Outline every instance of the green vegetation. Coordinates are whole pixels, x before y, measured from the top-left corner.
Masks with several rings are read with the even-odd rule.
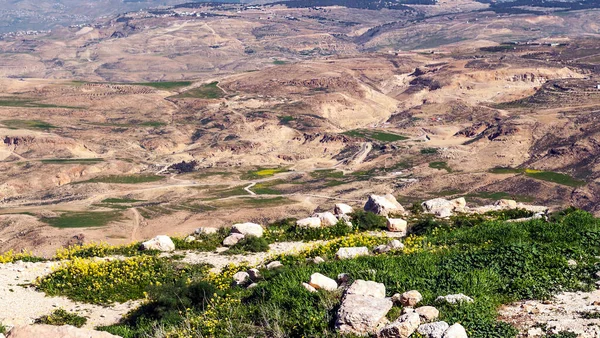
[[[37,130],[35,129],[44,130],[48,130],[58,128],[46,122],[38,120],[12,120],[4,120],[0,121],[5,126],[10,129],[30,129]]]
[[[437,161],[435,162],[430,162],[429,165],[430,168],[441,170],[445,170],[449,173],[453,172],[452,171],[452,169],[448,166],[447,162],[443,161]]]
[[[437,148],[424,148],[420,150],[420,153],[426,155],[437,154],[439,152]]]
[[[15,97],[0,97],[0,107],[11,107],[34,108],[55,108],[76,109],[80,109],[80,107],[61,106],[59,105],[40,103],[38,99],[27,98]]]
[[[288,62],[281,60],[274,60],[273,63],[275,65],[284,65],[288,63]]]
[[[267,252],[269,249],[269,244],[265,238],[261,237],[247,236],[241,240],[236,244],[226,251],[224,253],[227,255],[241,254],[251,252],[251,253],[262,252]]]
[[[167,123],[159,121],[132,121],[127,123],[114,123],[110,122],[106,123],[89,123],[89,124],[97,126],[115,127],[120,128],[125,128],[123,129],[119,129],[119,132],[123,132],[128,128],[147,127],[156,128],[163,127],[167,125]]]
[[[572,187],[577,187],[584,186],[587,182],[580,180],[576,179],[566,174],[552,172],[532,170],[527,169],[524,175],[537,179],[547,181],[555,183]]]
[[[0,323],[0,334],[5,334],[7,333],[7,329],[4,325]]]
[[[580,187],[585,185],[587,183],[585,181],[574,178],[567,174],[529,169],[513,168],[499,167],[497,168],[493,168],[489,170],[490,173],[499,174],[523,174],[529,177],[536,179],[555,183],[567,186],[574,187]]]
[[[36,324],[43,324],[59,326],[66,325],[71,325],[80,328],[87,322],[87,318],[78,315],[74,313],[71,313],[63,309],[58,309],[48,315],[37,318],[35,321]]]
[[[274,176],[274,175],[280,173],[286,172],[290,171],[286,168],[260,168],[258,169],[249,171],[246,173],[240,176],[240,179],[244,180],[248,180],[259,179]]]
[[[102,158],[78,158],[60,159],[56,158],[58,159],[45,159],[41,160],[42,163],[47,164],[95,164],[103,162],[105,160]]]
[[[142,202],[143,200],[132,199],[128,198],[108,198],[103,200],[102,199],[102,203],[106,203],[123,204],[127,204],[139,202]]]
[[[77,182],[77,184],[88,183],[100,183],[123,184],[138,184],[143,183],[156,182],[164,179],[164,177],[162,176],[151,174],[139,174],[137,175],[115,175],[99,177],[95,178],[85,181]]]
[[[292,254],[274,257],[285,265],[277,270],[260,269],[262,277],[255,288],[248,289],[234,285],[232,277],[236,272],[247,270],[248,266],[228,266],[220,273],[208,273],[206,265],[191,266],[152,256],[142,256],[107,262],[76,259],[39,281],[38,287],[51,295],[62,295],[81,301],[102,304],[146,297],[149,301],[118,324],[100,329],[128,338],[154,336],[160,332],[167,336],[256,337],[284,336],[289,337],[337,337],[333,325],[343,292],[322,292],[310,293],[300,284],[309,280],[311,274],[318,272],[333,278],[342,272],[350,275],[350,283],[357,278],[385,283],[387,296],[410,290],[419,290],[423,297],[422,305],[433,305],[440,310],[440,320],[464,325],[472,338],[515,337],[516,329],[498,320],[497,310],[501,305],[525,299],[545,300],[562,291],[595,291],[595,273],[600,262],[600,220],[587,213],[572,208],[551,217],[549,221],[542,220],[514,223],[502,221],[531,215],[525,210],[511,210],[473,216],[456,216],[449,220],[421,219],[413,228],[415,233],[404,239],[405,249],[384,254],[345,260],[333,259],[339,247],[356,246],[372,247],[387,242],[388,238],[358,234],[341,222],[334,227],[318,229],[297,229],[292,218],[268,225],[264,239],[267,243],[276,240],[333,238],[330,242]],[[352,220],[361,230],[380,229],[385,218],[366,213],[353,214]],[[474,298],[474,302],[454,305],[435,302],[439,295],[462,293]],[[249,240],[242,251],[263,249],[265,243]],[[317,256],[323,257],[326,262],[316,265],[305,259]],[[572,337],[569,333],[563,332],[553,337]],[[580,314],[595,319],[596,313]],[[577,265],[567,264],[570,259],[577,260]],[[396,307],[394,314],[398,315],[402,309]]]
[[[218,86],[218,82],[215,81],[204,85],[203,86],[186,91],[173,97],[178,98],[189,98],[210,99],[218,99],[224,97],[225,93]]]
[[[342,178],[344,177],[344,173],[335,169],[324,169],[322,170],[317,170],[310,172],[310,176],[313,178],[317,179],[338,178]]]
[[[167,90],[171,90],[189,86],[194,82],[188,81],[166,81],[164,82],[152,82],[130,83],[123,83],[125,84],[132,85],[147,86],[152,87],[158,89]]]
[[[374,130],[356,129],[358,130],[353,130],[345,132],[342,134],[352,137],[368,139],[380,141],[385,142],[392,142],[406,140],[409,138],[401,135],[389,133]]]
[[[284,183],[284,181],[280,180],[272,180],[274,181],[269,181],[255,184],[254,186],[250,188],[250,190],[259,195],[277,195],[282,193],[282,192],[278,190],[273,188],[275,186]]]
[[[119,220],[122,216],[120,212],[112,211],[108,212],[65,212],[57,217],[43,217],[41,220],[51,226],[59,228],[74,228],[97,227],[105,226],[111,222]]]
[[[288,116],[280,116],[278,117],[281,125],[287,125],[291,122],[295,120],[296,119],[292,116],[286,115]]]

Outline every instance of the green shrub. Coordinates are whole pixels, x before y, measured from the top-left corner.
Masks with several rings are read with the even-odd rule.
[[[252,253],[261,252],[265,252],[269,250],[269,244],[265,238],[261,237],[250,236],[246,236],[241,240],[224,253],[230,255],[237,254],[241,254],[249,252],[254,252]]]
[[[36,324],[43,324],[59,326],[66,325],[71,325],[80,328],[87,322],[87,318],[78,315],[74,313],[71,313],[63,309],[58,309],[48,315],[37,318],[35,321]]]
[[[353,226],[362,231],[366,231],[381,230],[387,229],[387,221],[385,217],[377,215],[371,212],[359,211],[354,212],[351,216],[351,219]]]
[[[7,329],[4,325],[0,323],[0,334],[5,334],[7,333]]]
[[[296,219],[290,218],[275,222],[267,226],[267,230],[265,234],[265,238],[269,243],[287,241],[301,241],[324,240],[332,239],[347,235],[356,232],[354,230],[343,222],[339,222],[335,225],[330,227],[314,228],[305,228],[296,226]]]
[[[216,233],[210,234],[202,234],[194,235],[196,241],[186,242],[185,238],[173,237],[171,238],[177,250],[183,250],[206,251],[213,251],[220,246],[223,241],[229,234],[230,229],[224,228],[220,228]]]

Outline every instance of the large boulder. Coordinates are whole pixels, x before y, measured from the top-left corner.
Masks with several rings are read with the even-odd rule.
[[[175,250],[175,245],[169,236],[159,235],[152,239],[141,244],[141,250],[155,250],[163,252],[170,252]]]
[[[443,338],[468,338],[468,336],[465,329],[461,324],[457,323],[448,328],[444,333],[442,337]]]
[[[336,258],[341,259],[348,259],[355,258],[361,256],[366,256],[370,254],[369,249],[366,247],[345,247],[338,249],[338,250],[336,254]]]
[[[47,338],[119,338],[119,336],[113,335],[107,332],[98,331],[80,328],[68,325],[59,326],[47,325],[29,325],[27,326],[17,326],[12,329],[7,336],[7,338],[30,338],[34,337]]]
[[[200,227],[195,230],[194,233],[199,235],[200,234],[206,234],[206,235],[210,234],[214,234],[218,232],[219,230],[218,228],[208,227]]]
[[[407,313],[401,316],[395,321],[387,325],[377,333],[377,338],[408,338],[416,331],[420,324],[420,320],[419,315],[413,312],[414,313]]]
[[[429,323],[420,325],[417,331],[419,334],[426,338],[442,338],[445,331],[449,328],[449,324],[443,321]]]
[[[378,215],[387,216],[391,214],[400,214],[405,212],[404,208],[399,204],[394,196],[389,194],[383,196],[377,195],[370,195],[364,207],[364,211],[372,212]]]
[[[325,212],[321,213],[317,213],[311,216],[314,218],[319,218],[320,220],[320,226],[324,227],[333,226],[337,224],[338,220],[333,213],[329,212]]]
[[[387,320],[386,315],[393,306],[392,301],[388,298],[378,298],[356,294],[346,294],[337,313],[336,328],[342,334],[365,335],[375,333]]]
[[[336,204],[334,209],[334,213],[338,215],[344,215],[353,213],[354,211],[353,207],[352,207],[349,205],[343,203],[340,203]]]
[[[336,291],[338,287],[338,285],[336,281],[330,278],[319,273],[315,273],[311,275],[311,276],[309,284],[313,287],[318,290],[321,289],[328,291]]]
[[[436,215],[438,217],[443,218],[451,216],[455,208],[455,204],[448,200],[441,198],[438,198],[426,201],[421,204],[424,212]]]
[[[243,234],[235,233],[233,233],[224,239],[223,244],[225,246],[233,246],[236,244],[245,237]]]
[[[241,223],[235,224],[232,226],[231,233],[237,233],[246,236],[262,237],[263,235],[263,227],[260,225],[255,223],[251,223],[247,222],[249,223]]]
[[[297,220],[296,225],[297,227],[306,228],[320,228],[321,226],[321,219],[318,217],[309,217],[303,219]]]
[[[406,220],[398,218],[387,218],[387,230],[391,232],[398,232],[402,234],[402,235],[406,235],[407,233],[407,226],[408,224]]]
[[[347,294],[353,294],[365,296],[369,296],[374,298],[378,298],[380,299],[385,298],[386,290],[385,285],[381,283],[373,282],[375,281],[355,280],[345,293]]]

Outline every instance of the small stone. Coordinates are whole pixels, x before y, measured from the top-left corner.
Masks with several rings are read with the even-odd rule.
[[[248,223],[242,223],[234,224],[232,227],[231,232],[234,233],[243,234],[241,235],[247,236],[262,237],[264,232],[262,226],[258,224],[254,223],[246,222]]]
[[[338,215],[343,215],[350,214],[354,212],[353,207],[343,203],[340,203],[336,204],[334,209],[334,213]]]
[[[338,220],[333,213],[329,212],[325,212],[323,213],[319,213],[312,215],[313,219],[315,217],[320,219],[320,226],[325,227],[333,226],[337,224]]]
[[[283,264],[279,261],[272,261],[266,265],[266,267],[268,270],[272,270],[277,269],[283,267]]]
[[[318,256],[314,258],[313,261],[314,264],[320,264],[325,262],[326,261],[322,258]]]
[[[247,289],[251,289],[256,287],[259,285],[256,283],[250,283],[252,284],[248,285]]]
[[[417,330],[417,332],[426,338],[442,338],[445,331],[449,328],[449,324],[443,321],[439,321],[441,322],[436,322],[424,324],[420,326]]]
[[[407,221],[403,219],[397,218],[388,218],[387,221],[387,227],[388,231],[393,232],[398,232],[404,234],[408,233],[407,232]]]
[[[339,330],[340,334],[352,334],[362,336],[376,332],[379,327],[387,322],[386,315],[393,305],[389,298],[383,298],[383,299],[353,294],[345,295],[338,311],[335,327]]]
[[[243,272],[239,272],[233,275],[234,282],[238,285],[240,285],[244,284],[250,279],[250,275],[246,272],[241,271]]]
[[[457,323],[447,328],[449,329],[445,331],[443,336],[441,337],[444,338],[468,338],[466,331],[462,325],[458,323]]]
[[[404,245],[398,240],[391,240],[388,244],[388,245],[392,250],[403,249],[404,247]]]
[[[175,250],[175,246],[173,242],[169,236],[159,235],[152,239],[141,244],[141,250],[155,250],[163,252],[170,252]]]
[[[200,227],[195,230],[194,233],[199,235],[200,234],[212,234],[217,233],[219,229],[218,228],[206,227]]]
[[[386,253],[392,250],[391,249],[388,245],[380,245],[375,248],[374,248],[373,252],[376,254],[381,254]]]
[[[337,277],[337,282],[341,284],[344,283],[348,282],[350,279],[350,275],[346,273],[339,273]]]
[[[420,324],[420,319],[418,314],[414,313],[408,313],[401,316],[395,321],[389,324],[382,329],[377,333],[377,338],[408,338],[416,331]]]
[[[400,297],[400,303],[405,306],[409,306],[413,307],[422,300],[422,295],[416,290],[412,290],[402,294]]]
[[[416,307],[415,312],[419,314],[421,318],[424,322],[429,322],[438,318],[439,316],[439,310],[432,306],[423,306],[418,308],[417,309]]]
[[[573,267],[577,266],[577,262],[575,260],[571,259],[570,258],[567,262],[568,266]]]
[[[366,256],[370,254],[369,249],[366,247],[345,247],[341,248],[337,251],[336,256],[339,259],[348,259],[355,258],[361,256]]]
[[[259,270],[255,268],[252,268],[247,271],[251,280],[255,281],[260,279],[262,277]]]
[[[190,243],[196,241],[196,238],[195,237],[190,235],[191,236],[187,236],[184,240],[186,243]]]
[[[463,294],[452,294],[454,295],[440,296],[436,299],[436,302],[446,302],[452,304],[454,304],[464,302],[471,303],[475,301],[471,298]]]
[[[233,233],[232,234],[225,238],[223,242],[223,245],[226,246],[233,246],[236,244],[245,237],[243,234]]]
[[[318,217],[311,217],[302,219],[296,221],[296,226],[302,228],[320,228],[321,226],[321,219]]]
[[[307,290],[310,292],[317,292],[317,288],[316,290],[314,287],[307,283],[302,283],[302,286]]]
[[[315,273],[311,275],[311,276],[309,284],[313,287],[318,290],[321,289],[328,291],[333,291],[337,290],[338,286],[337,282],[334,280],[330,278],[319,273]]]
[[[385,298],[386,290],[385,285],[381,283],[373,282],[375,281],[355,280],[345,293],[347,294],[355,294],[377,298]]]

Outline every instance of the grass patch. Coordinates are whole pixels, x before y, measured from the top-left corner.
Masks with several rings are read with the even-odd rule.
[[[104,161],[104,159],[100,158],[80,158],[66,159],[62,159],[56,158],[58,159],[45,159],[41,160],[41,163],[46,164],[95,164],[100,163]]]
[[[274,180],[276,181],[271,181],[267,182],[259,183],[256,184],[252,187],[249,189],[258,195],[277,195],[282,193],[282,192],[276,189],[272,188],[272,187],[282,183],[284,182],[280,180]]]
[[[65,325],[69,325],[74,326],[80,328],[87,323],[87,318],[80,316],[75,313],[69,312],[63,309],[57,309],[50,314],[45,316],[40,317],[35,320],[35,324],[42,324],[60,326]]]
[[[273,63],[275,65],[283,65],[288,64],[288,62],[281,60],[274,60]]]
[[[4,125],[10,129],[24,129],[43,130],[47,131],[52,129],[56,129],[57,127],[46,122],[39,120],[16,120],[6,120],[0,121]]]
[[[429,155],[438,154],[439,150],[436,148],[424,148],[420,150],[420,153],[424,155]]]
[[[320,170],[316,170],[309,173],[312,178],[319,179],[326,179],[330,178],[335,179],[344,177],[344,173],[335,169],[324,169]]]
[[[44,223],[57,228],[76,228],[99,227],[105,226],[110,223],[118,220],[122,218],[122,213],[115,211],[108,212],[66,212],[57,217],[50,218],[46,217],[41,219]]]
[[[236,244],[223,253],[226,255],[231,255],[248,253],[267,252],[269,249],[269,244],[265,238],[261,237],[247,236],[241,240]]]
[[[77,184],[88,183],[100,183],[123,184],[137,184],[155,182],[165,179],[161,176],[152,174],[141,174],[139,175],[115,175],[99,177],[91,179],[86,181],[76,182]]]
[[[292,116],[280,116],[278,117],[281,125],[287,125],[291,122],[295,120],[296,119]]]
[[[408,140],[408,137],[396,134],[388,133],[374,130],[356,129],[358,130],[353,130],[342,133],[343,134],[351,137],[367,139],[380,141],[385,142],[392,142],[404,140]]]
[[[9,97],[0,97],[0,107],[11,107],[34,108],[55,108],[76,109],[80,109],[80,107],[63,106],[51,104],[47,104],[36,102],[39,100],[29,98]]]
[[[434,162],[430,162],[429,164],[429,168],[431,168],[441,170],[445,170],[449,173],[453,172],[452,171],[452,169],[448,166],[447,162],[443,161],[438,161]]]
[[[274,176],[274,175],[280,173],[286,172],[290,171],[286,168],[258,168],[260,169],[250,171],[240,176],[240,179],[245,180],[250,180],[264,178]]]
[[[497,168],[491,168],[488,172],[496,174],[524,174],[525,176],[540,180],[546,181],[562,185],[573,187],[580,187],[586,185],[585,181],[574,178],[571,176],[566,174],[554,172],[536,170],[532,169],[509,168],[507,167],[499,167]]]
[[[555,183],[562,185],[573,187],[580,187],[585,185],[586,183],[585,181],[576,179],[566,174],[544,171],[539,171],[530,169],[526,169],[525,174],[526,176],[541,180],[547,181]]]
[[[204,85],[203,86],[186,91],[173,97],[178,98],[188,98],[209,99],[216,99],[223,98],[225,94],[218,86],[218,82],[215,81]]]

